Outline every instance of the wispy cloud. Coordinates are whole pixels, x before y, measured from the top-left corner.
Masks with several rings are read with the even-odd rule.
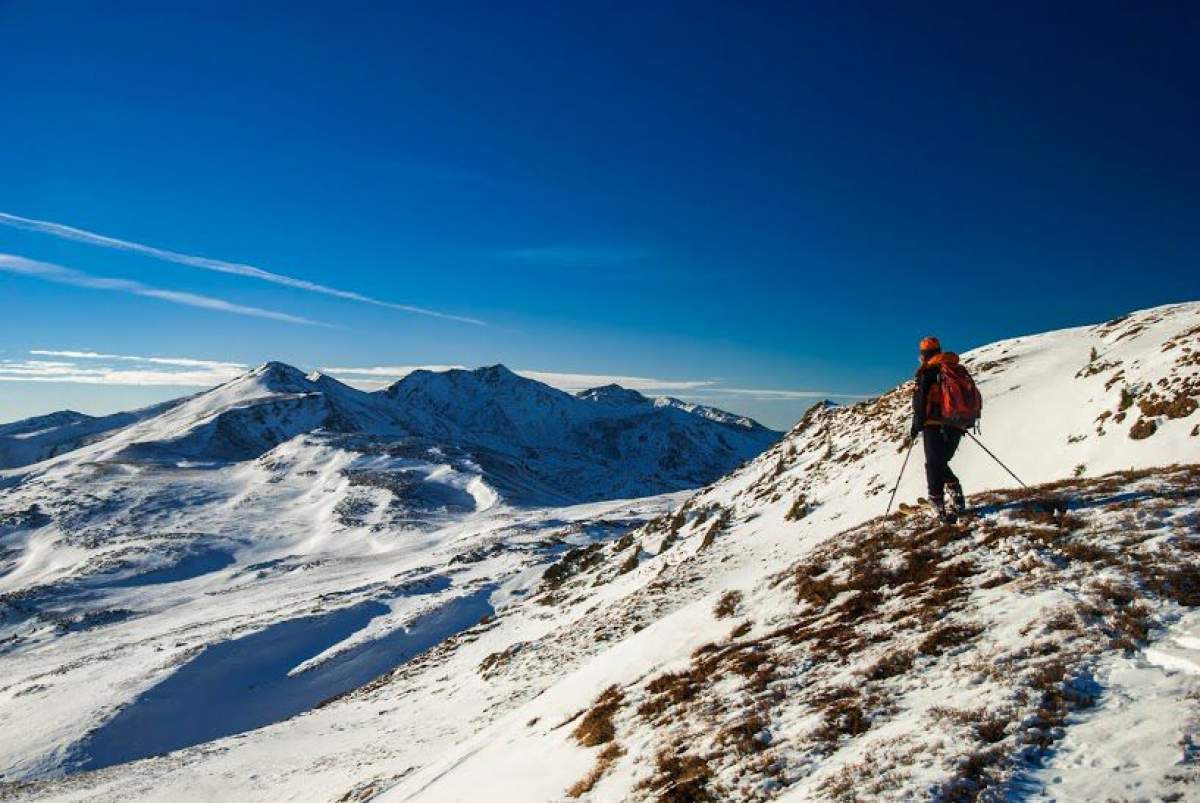
[[[583,267],[587,266],[600,267],[642,262],[655,256],[654,252],[648,249],[637,247],[624,247],[589,245],[550,245],[544,246],[510,249],[505,249],[495,252],[494,256],[507,261],[539,265],[551,265]]]
[[[298,324],[328,326],[323,323],[298,316],[261,308],[236,304],[218,298],[190,293],[157,288],[132,280],[95,276],[56,264],[37,261],[9,254],[0,254],[0,271],[36,277],[56,283],[93,289],[122,292],[188,306]]]
[[[56,356],[66,358],[58,360],[0,360],[0,382],[58,382],[105,385],[209,387],[227,381],[242,373],[248,366],[238,363],[186,358],[143,357],[132,355],[105,354],[96,352],[35,349],[28,353],[37,356]]]
[[[14,228],[46,234],[64,239],[112,249],[136,253],[161,260],[206,270],[252,278],[294,288],[401,311],[476,325],[486,325],[483,321],[411,305],[395,303],[374,298],[356,292],[338,289],[302,279],[269,271],[252,265],[181,253],[104,235],[59,223],[28,218],[0,211],[0,223]]]
[[[199,388],[209,387],[228,381],[248,369],[243,363],[198,358],[127,355],[87,350],[33,349],[28,352],[32,357],[52,359],[0,360],[0,382],[53,382],[137,386],[175,386]],[[859,399],[859,394],[800,390],[724,387],[714,379],[666,379],[628,375],[518,370],[519,375],[571,392],[613,383],[651,395],[672,395],[688,401],[730,409],[738,409],[747,402],[779,402],[784,404],[773,409],[790,410],[786,403],[811,402],[818,399]],[[363,390],[377,390],[418,370],[441,371],[464,368],[459,365],[384,365],[355,367],[335,366],[320,368],[322,372]]]
[[[249,367],[245,364],[229,362],[175,357],[147,357],[132,355],[124,355],[101,353],[89,351],[50,350],[34,349],[28,353],[38,356],[51,356],[78,359],[127,361],[169,366],[204,368],[223,370],[243,371]]]
[[[513,372],[524,377],[538,381],[569,392],[574,392],[609,384],[618,384],[626,388],[642,391],[666,391],[693,390],[717,384],[714,380],[669,380],[625,375],[554,372],[521,369]],[[353,384],[387,384],[386,379],[395,381],[417,370],[441,371],[465,368],[459,365],[429,365],[419,366],[325,367],[320,371]]]
[[[521,369],[513,372],[568,392],[575,392],[610,384],[653,394],[674,393],[687,400],[711,403],[722,397],[730,399],[751,399],[757,401],[799,401],[813,399],[856,399],[866,397],[861,394],[814,390],[768,389],[724,387],[718,379],[666,379],[618,374],[601,374],[562,372]],[[324,373],[360,387],[379,387],[404,377],[416,370],[442,371],[465,368],[461,365],[426,365],[421,366],[326,367],[319,369]]]

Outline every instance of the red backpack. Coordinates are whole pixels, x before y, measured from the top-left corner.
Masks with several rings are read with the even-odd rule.
[[[932,366],[937,365],[939,373],[937,386],[930,391],[927,412],[939,415],[943,424],[966,430],[973,426],[981,416],[982,406],[982,397],[974,381],[965,367],[960,363],[957,354],[947,352],[936,355],[928,362]]]

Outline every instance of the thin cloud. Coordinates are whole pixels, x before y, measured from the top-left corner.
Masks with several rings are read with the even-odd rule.
[[[64,239],[112,249],[136,253],[157,259],[206,270],[258,279],[280,285],[401,311],[481,326],[486,325],[483,321],[415,306],[384,301],[360,294],[273,272],[251,265],[180,253],[143,244],[119,239],[58,223],[27,218],[0,211],[0,223],[14,228],[46,234]]]
[[[28,353],[38,356],[53,356],[77,359],[130,361],[160,365],[231,370],[243,371],[249,367],[241,363],[186,358],[168,357],[146,357],[134,355],[123,355],[102,353],[87,351],[53,350],[34,349]]]
[[[516,374],[569,392],[573,392],[610,384],[618,384],[628,389],[670,391],[699,389],[717,384],[712,380],[671,380],[623,375],[552,372],[532,370],[516,370]],[[366,384],[369,380],[365,377],[399,379],[417,370],[443,371],[465,368],[459,365],[427,365],[421,366],[327,367],[319,369],[324,373],[339,378],[344,378],[352,384]],[[387,384],[375,381],[370,384]]]
[[[33,357],[55,359],[0,360],[0,383],[71,383],[96,385],[210,387],[229,381],[244,372],[248,366],[241,363],[188,357],[152,357],[101,352],[90,350],[33,349],[28,352]],[[639,376],[522,370],[515,373],[570,392],[613,383],[651,395],[670,394],[687,401],[733,409],[746,402],[794,402],[828,398],[858,399],[862,395],[816,391],[720,387],[720,380],[667,380]],[[386,365],[357,367],[335,366],[320,368],[322,372],[364,391],[378,390],[417,370],[442,371],[463,368],[457,365]]]
[[[48,382],[105,385],[210,387],[229,380],[240,374],[245,366],[198,360],[195,363],[211,363],[210,367],[173,370],[142,368],[117,368],[109,366],[84,365],[63,361],[31,360],[15,361],[0,361],[0,382]],[[130,359],[113,354],[113,359]]]
[[[311,319],[256,307],[240,305],[213,297],[152,287],[133,280],[94,276],[66,267],[8,254],[0,254],[0,271],[36,277],[56,283],[93,289],[116,291],[193,307],[305,325],[324,326],[329,325]]]
[[[626,375],[556,372],[522,369],[513,372],[521,376],[538,381],[569,392],[575,392],[614,383],[625,388],[652,393],[677,393],[684,400],[708,402],[723,396],[733,399],[748,398],[758,401],[794,401],[812,399],[850,399],[867,398],[863,395],[815,390],[732,388],[722,386],[719,380],[668,380],[657,378]],[[444,371],[465,368],[461,365],[326,367],[319,369],[324,373],[360,387],[377,387],[402,378],[417,370]]]

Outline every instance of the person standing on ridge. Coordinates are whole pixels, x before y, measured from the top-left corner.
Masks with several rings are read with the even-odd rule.
[[[955,353],[943,351],[937,337],[926,337],[920,343],[920,365],[916,372],[913,399],[913,413],[910,439],[914,440],[920,433],[923,443],[929,504],[939,521],[952,523],[965,508],[965,498],[961,483],[949,466],[964,432],[974,425],[981,413],[982,399],[975,384]],[[946,489],[950,495],[948,507],[945,498]]]

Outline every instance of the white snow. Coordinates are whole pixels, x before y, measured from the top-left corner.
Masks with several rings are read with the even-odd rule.
[[[7,472],[0,517],[0,665],[0,769],[12,783],[0,796],[69,800],[330,799],[442,800],[558,800],[595,766],[600,749],[582,747],[570,734],[608,686],[622,688],[626,700],[615,717],[616,739],[624,748],[582,800],[650,799],[662,740],[678,736],[704,755],[726,800],[829,798],[840,777],[858,778],[861,799],[894,799],[875,772],[889,762],[909,797],[947,789],[972,746],[970,729],[937,710],[1022,711],[1016,679],[988,674],[987,664],[1056,637],[1042,630],[1058,611],[1087,599],[1104,572],[1076,572],[1054,549],[1022,533],[945,547],[980,566],[955,620],[987,622],[986,635],[937,656],[917,659],[908,675],[865,684],[858,673],[885,648],[871,645],[839,662],[810,661],[804,647],[771,646],[780,661],[761,691],[725,669],[700,684],[693,720],[658,726],[637,713],[654,678],[692,666],[696,649],[765,637],[806,611],[779,572],[880,531],[877,523],[838,537],[881,514],[903,458],[899,448],[907,423],[907,388],[849,407],[817,406],[785,439],[742,468],[695,493],[553,505],[621,464],[630,470],[607,489],[643,489],[655,470],[627,446],[671,423],[690,433],[706,413],[651,400],[622,402],[612,391],[567,395],[531,389],[502,369],[412,376],[377,396],[269,365],[244,378],[43,463]],[[981,439],[1030,484],[1197,461],[1199,414],[1159,403],[1200,394],[1200,303],[1142,311],[1120,322],[1006,340],[964,355],[986,395]],[[378,679],[298,716],[138,761],[72,774],[88,757],[88,739],[125,711],[145,711],[146,692],[186,671],[209,648],[358,606],[370,620],[329,642],[303,644],[271,684],[310,676],[325,683],[381,642],[474,595],[485,595],[494,616],[480,623],[455,622],[441,643],[412,658],[397,648]],[[1004,775],[1005,793],[1073,800],[1163,796],[1181,789],[1169,776],[1196,772],[1196,654],[1200,624],[1184,605],[1154,601],[1155,628],[1133,652],[1095,648],[1081,665],[1098,692],[1092,708],[1072,710],[1046,752]],[[1178,480],[1129,477],[1096,496],[1095,508],[1074,510],[1101,545],[1125,531],[1145,535],[1128,553],[1151,555],[1197,535],[1195,502],[1163,490]],[[804,746],[822,717],[804,696],[843,684],[882,691],[897,713],[874,712],[870,729],[820,754]],[[1015,484],[977,445],[966,440],[953,464],[972,495]],[[599,470],[585,458],[605,441],[572,441],[568,453],[548,454],[573,426],[612,419],[620,409],[616,456]],[[779,768],[756,764],[719,735],[759,708],[768,723],[752,737]],[[1023,522],[1000,497],[976,524],[980,533]],[[924,490],[919,454],[914,454],[897,499],[910,505]],[[694,436],[698,451],[751,428],[729,423]],[[999,744],[1016,754],[1034,726],[1021,719]],[[854,638],[873,633],[900,649],[911,637],[866,623]],[[713,609],[729,590],[743,594],[728,618]],[[336,432],[321,428],[332,409],[355,425]],[[885,570],[904,566],[902,549],[879,556]],[[101,624],[80,619],[89,610],[124,616]],[[556,559],[562,583],[548,583],[543,572]],[[386,442],[416,437],[412,449],[388,450]],[[855,592],[841,592],[828,606],[854,603]],[[673,417],[644,421],[637,409]],[[920,526],[905,524],[916,545]]]
[[[1030,780],[1030,800],[1089,801],[1108,799],[1168,799],[1172,792],[1179,794],[1179,789],[1164,788],[1162,781],[1173,774],[1196,781],[1196,767],[1200,752],[1200,711],[1194,701],[1200,692],[1200,645],[1192,634],[1200,632],[1200,613],[1190,612],[1173,625],[1155,642],[1165,647],[1145,649],[1138,657],[1112,656],[1101,664],[1096,675],[1105,692],[1096,710],[1080,715],[1070,726],[1051,760]]]

